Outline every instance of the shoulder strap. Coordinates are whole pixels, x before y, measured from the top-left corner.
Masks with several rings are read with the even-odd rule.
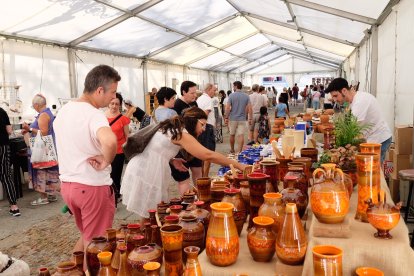
[[[120,114],[108,125],[111,126],[116,122],[116,121],[122,117],[122,114]]]

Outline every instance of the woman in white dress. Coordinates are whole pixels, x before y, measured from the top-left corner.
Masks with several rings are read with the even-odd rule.
[[[160,123],[160,129],[153,137],[143,152],[133,157],[129,162],[126,168],[121,187],[121,192],[123,200],[123,204],[127,206],[127,210],[135,213],[142,217],[148,217],[148,210],[156,208],[157,204],[162,201],[169,202],[168,191],[168,185],[171,174],[169,165],[170,161],[178,170],[186,170],[182,160],[174,159],[180,149],[183,149],[191,155],[202,160],[226,166],[233,165],[236,169],[244,170],[245,166],[227,158],[221,154],[207,149],[200,144],[196,139],[205,129],[207,116],[203,110],[197,107],[193,107],[186,110],[182,116],[176,116]]]

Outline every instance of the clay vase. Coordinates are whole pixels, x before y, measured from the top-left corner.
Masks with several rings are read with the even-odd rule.
[[[295,203],[298,211],[299,216],[302,218],[304,215],[306,211],[308,203],[308,199],[306,195],[302,193],[302,191],[296,188],[298,184],[298,176],[292,175],[287,175],[284,179],[284,184],[287,188],[282,190],[280,193],[281,193],[282,197],[282,204],[286,205],[288,203]]]
[[[342,170],[336,168],[336,164],[329,163],[327,164],[322,164],[322,169],[318,168],[313,172],[314,183],[312,187],[310,200],[312,212],[313,212],[315,216],[321,223],[334,224],[343,222],[349,210],[349,198],[348,191],[345,187],[344,182],[344,178]],[[321,173],[323,177],[317,178],[318,173]],[[335,178],[335,173],[339,174],[339,178]]]
[[[257,216],[258,215],[258,211],[261,205],[263,204],[264,200],[263,196],[266,192],[266,183],[269,178],[269,176],[265,174],[261,173],[254,173],[247,175],[247,176],[249,184],[250,196],[250,213],[248,229],[249,228],[253,226],[253,218]]]
[[[165,216],[164,221],[164,225],[178,224],[179,223],[179,219],[180,219],[178,215],[167,215],[169,216]]]
[[[380,155],[381,153],[381,144],[377,143],[361,143],[359,146],[360,152],[363,153],[372,153]]]
[[[279,158],[275,159],[279,162],[278,170],[279,178],[278,176],[279,181],[283,181],[283,180],[285,176],[288,171],[288,163],[292,162],[292,159],[290,158]]]
[[[367,216],[368,222],[378,231],[373,236],[380,239],[392,239],[392,235],[388,232],[392,229],[397,225],[400,219],[400,214],[401,202],[394,206],[392,206],[386,203],[384,193],[385,192],[381,191],[380,201],[377,205],[373,204],[371,199],[367,200],[368,207],[367,212]]]
[[[241,182],[243,181],[247,181],[247,179],[243,174],[239,174],[234,178],[233,179],[233,183],[232,181],[233,187],[234,188],[235,188],[239,189],[241,186]]]
[[[180,205],[174,205],[170,206],[170,215],[175,215],[180,217],[181,213],[183,209],[183,207],[180,203]]]
[[[97,255],[101,252],[106,251],[110,251],[112,247],[105,237],[94,237],[86,249],[86,260],[87,268],[91,276],[92,275],[97,275],[98,271],[100,267],[100,263]]]
[[[117,230],[112,228],[108,229],[106,229],[106,235],[107,241],[111,246],[111,250],[109,250],[112,254],[114,253],[117,245],[116,240],[116,236]]]
[[[270,176],[269,180],[273,187],[274,192],[278,192],[278,186],[279,178],[278,170],[279,162],[275,161],[269,161],[265,160],[267,161],[261,161],[260,164],[263,173],[268,175]]]
[[[76,251],[72,253],[72,258],[79,271],[81,271],[83,274],[84,275],[83,267],[84,261],[84,252],[82,251]]]
[[[182,217],[180,222],[179,225],[182,226],[183,230],[183,248],[184,248],[188,246],[196,246],[200,248],[200,250],[204,250],[205,238],[205,232],[204,227],[202,223],[198,221],[197,217],[191,214]],[[183,261],[185,264],[186,258],[185,253],[183,257]]]
[[[338,276],[342,276],[342,260],[343,250],[338,247],[330,245],[320,245],[312,247],[313,258],[314,276],[323,276],[327,275]]]
[[[253,219],[254,225],[249,231],[247,235],[247,241],[250,253],[255,261],[260,262],[269,262],[273,258],[275,251],[275,246],[276,236],[272,229],[274,222],[272,218],[264,216],[258,216]]]
[[[135,247],[134,240],[133,242],[133,237],[136,235],[140,235],[141,233],[141,225],[139,224],[128,224],[127,229],[128,229],[126,237],[127,250],[127,254],[129,254]]]
[[[311,163],[319,162],[318,161],[318,150],[315,148],[302,148],[300,151],[301,157],[307,157],[311,158]]]
[[[181,276],[183,273],[182,252],[183,234],[183,230],[182,226],[178,225],[167,225],[160,228],[164,252],[165,264],[164,263],[165,271],[165,275],[176,276]]]
[[[49,276],[51,275],[49,269],[46,267],[41,267],[40,269],[39,267],[38,276]]]
[[[157,210],[153,209],[149,209],[151,210],[148,210],[149,216],[149,221],[150,225],[158,225],[156,218],[156,214]]]
[[[186,259],[187,259],[185,267],[184,276],[202,276],[202,273],[200,264],[198,260],[198,255],[201,249],[195,246],[189,246],[184,248],[184,251],[187,257]]]
[[[282,195],[279,193],[267,193],[263,195],[264,198],[264,202],[261,206],[258,212],[258,215],[272,218],[274,221],[272,228],[273,232],[276,234],[278,233],[280,228],[283,221],[284,211],[285,207],[282,203]]]
[[[327,114],[321,114],[320,117],[320,123],[323,124],[329,123],[330,116]]]
[[[198,178],[196,181],[197,191],[198,189],[198,200],[206,202],[210,202],[211,198],[210,190],[211,188],[211,178],[207,177],[201,177],[203,178]]]
[[[248,211],[249,209],[250,211],[250,191],[248,181],[242,181],[240,184],[240,189],[243,200]]]
[[[79,271],[75,263],[71,262],[62,262],[58,264],[56,271],[53,275],[54,276],[82,276],[84,275],[83,272]],[[99,269],[99,265],[98,268],[98,270],[97,269],[95,273],[96,274],[89,274],[92,275],[97,275],[97,273]]]
[[[233,213],[233,217],[236,224],[237,229],[239,236],[240,236],[245,220],[246,222],[247,214],[247,210],[240,192],[240,189],[231,188],[224,190],[225,194],[225,195],[222,201],[222,202],[226,202],[230,203],[234,205]]]
[[[234,207],[233,204],[225,202],[219,202],[211,204],[212,214],[206,240],[206,254],[212,264],[218,266],[228,266],[236,262],[239,252],[239,238],[236,225],[233,218],[233,211]]]
[[[196,201],[195,203],[196,207],[197,208],[190,212],[192,215],[196,216],[197,220],[202,223],[204,227],[205,235],[206,237],[208,226],[209,226],[210,216],[210,212],[203,208],[205,205],[206,204],[202,201]]]
[[[145,275],[145,271],[143,267],[144,263],[155,261],[161,263],[162,261],[162,250],[153,246],[147,245],[143,246],[141,246],[136,248],[128,255],[128,259],[127,261],[129,266],[131,270],[131,274],[134,275]]]
[[[371,199],[374,205],[378,203],[378,197],[380,189],[380,156],[376,154],[368,153],[361,153],[356,155],[357,170],[358,192],[358,200],[357,211],[354,219],[364,222],[368,222],[366,211],[367,211],[368,206],[366,203],[367,200]]]
[[[278,258],[282,263],[290,265],[298,265],[303,263],[305,256],[307,248],[307,240],[303,226],[297,212],[296,204],[292,203],[287,203],[286,206],[284,220],[281,229],[278,234],[276,240],[276,253]]]
[[[117,249],[119,252],[119,259],[118,263],[119,263],[117,271],[117,276],[130,276],[131,274],[130,268],[127,261],[128,261],[127,256],[127,249],[126,245],[118,245]],[[111,261],[111,265],[112,267],[112,263]]]
[[[160,247],[162,247],[162,244],[160,232],[160,227],[157,225],[151,225],[151,236],[150,243],[153,243],[159,246]]]
[[[312,178],[312,174],[311,170],[312,164],[312,159],[309,157],[295,157],[297,158],[293,158],[293,162],[291,163],[300,163],[304,164],[303,170],[306,176],[307,181],[308,180]]]
[[[97,275],[100,276],[116,276],[116,271],[111,267],[111,263],[112,253],[107,251],[105,251],[98,254],[98,258],[100,263],[100,267]]]
[[[159,276],[160,274],[161,264],[157,262],[149,262],[145,264],[144,265],[143,267],[146,272],[146,275],[149,276]]]
[[[291,162],[290,164],[289,162],[288,172],[285,176],[285,178],[288,176],[296,176],[298,177],[295,188],[299,189],[304,194],[308,197],[308,189],[309,185],[308,184],[309,182],[304,170],[305,165],[303,163],[295,162]],[[286,182],[284,182],[284,188],[287,188]]]

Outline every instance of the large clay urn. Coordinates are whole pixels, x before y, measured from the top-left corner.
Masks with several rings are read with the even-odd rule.
[[[275,246],[276,236],[272,229],[274,222],[272,218],[264,216],[258,216],[253,219],[254,225],[249,231],[247,237],[247,241],[250,253],[255,261],[260,262],[269,262],[273,258],[275,251]]]
[[[206,254],[212,264],[218,266],[228,266],[236,262],[239,252],[239,238],[236,225],[233,218],[233,211],[234,207],[233,204],[225,202],[219,202],[211,204],[212,214],[206,240]]]
[[[247,214],[247,210],[240,192],[240,189],[230,188],[223,191],[225,192],[225,196],[223,198],[222,202],[226,202],[231,203],[234,205],[233,213],[233,217],[236,224],[239,236],[240,236],[245,220],[246,222]]]
[[[97,255],[101,252],[106,251],[110,251],[112,248],[111,242],[110,244],[105,237],[94,237],[86,249],[86,262],[88,270],[91,276],[92,275],[97,275],[98,272],[100,267],[100,263]]]
[[[316,169],[313,174],[314,182],[311,191],[310,202],[312,211],[317,219],[321,222],[330,224],[341,223],[345,218],[349,209],[349,198],[348,191],[345,187],[344,182],[344,176],[342,170],[336,168],[336,164],[329,163],[321,165],[323,169]],[[336,173],[339,177],[334,177]],[[321,177],[317,177],[320,173]]]

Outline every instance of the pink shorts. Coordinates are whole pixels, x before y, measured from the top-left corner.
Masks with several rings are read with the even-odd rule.
[[[82,235],[84,241],[91,241],[93,237],[101,236],[105,235],[105,230],[112,227],[115,211],[115,199],[113,190],[111,186],[92,186],[74,182],[61,182],[61,194],[64,200],[75,217],[76,224]]]

